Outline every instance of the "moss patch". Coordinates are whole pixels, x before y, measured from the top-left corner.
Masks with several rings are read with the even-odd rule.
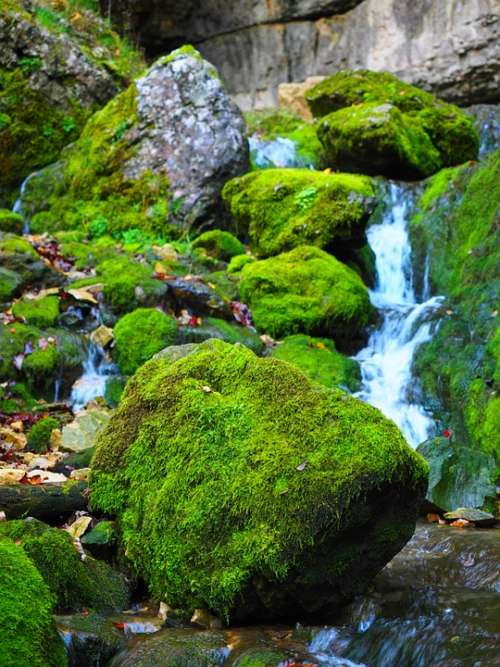
[[[213,230],[202,233],[193,243],[193,248],[200,249],[210,257],[228,262],[234,257],[243,254],[245,251],[243,244],[234,236],[231,233],[220,230]]]
[[[175,319],[156,309],[139,308],[121,318],[114,327],[115,355],[116,360],[122,373],[129,375],[133,374],[142,364],[162,349],[174,343],[177,333],[177,325]]]
[[[0,209],[0,232],[6,232],[16,234],[21,234],[23,229],[23,220],[22,216],[7,209]]]
[[[251,173],[231,180],[223,188],[223,198],[231,214],[237,234],[243,237],[248,237],[252,248],[259,255],[265,257],[278,254],[304,244],[334,249],[336,244],[355,240],[359,241],[363,238],[364,228],[374,203],[374,190],[369,178],[355,175],[319,173],[304,169],[271,169]]]
[[[290,252],[246,265],[241,272],[240,290],[243,301],[249,304],[258,330],[279,338],[295,333],[319,334],[331,337],[339,344],[352,343],[362,332],[370,320],[373,310],[369,300],[368,292],[361,279],[354,271],[320,249],[309,246],[302,246]]]
[[[333,341],[326,339],[320,339],[298,334],[287,337],[272,350],[271,356],[290,363],[298,368],[313,381],[330,388],[340,386],[355,392],[359,387],[360,381],[360,372],[358,363],[336,351]]]
[[[59,422],[55,418],[47,417],[41,419],[32,426],[29,431],[27,445],[29,450],[35,452],[42,452],[48,449],[52,432],[60,426]]]
[[[0,663],[6,667],[17,667],[21,665],[30,665],[34,667],[64,667],[67,663],[66,655],[63,644],[57,633],[52,613],[54,603],[51,593],[34,565],[21,548],[10,540],[0,539],[0,617],[2,621],[2,638],[0,646]]]
[[[46,297],[35,299],[24,298],[13,305],[12,312],[15,317],[25,320],[27,324],[40,327],[49,327],[55,324],[59,315],[59,298],[56,296],[46,296]]]

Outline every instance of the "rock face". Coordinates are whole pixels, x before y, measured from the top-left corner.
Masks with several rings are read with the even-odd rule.
[[[335,610],[341,602],[364,589],[371,577],[403,546],[414,530],[416,511],[426,487],[427,465],[408,447],[398,429],[377,410],[342,392],[311,383],[300,371],[281,361],[256,357],[249,349],[209,340],[173,363],[167,358],[150,360],[128,382],[122,401],[98,443],[91,476],[92,506],[117,516],[127,555],[145,578],[153,594],[174,607],[210,609],[230,622],[307,616]]]
[[[33,220],[33,229],[90,228],[96,224],[107,232],[135,228],[162,234],[210,224],[222,213],[220,191],[224,182],[248,169],[248,149],[243,118],[239,110],[230,100],[214,68],[191,47],[185,47],[159,60],[123,93],[90,119],[78,141],[66,151],[58,169],[50,167],[31,180],[29,191],[31,211],[42,210]]]
[[[71,9],[64,3],[57,4],[44,0],[8,0],[2,3],[0,11],[0,151],[2,166],[0,173],[0,195],[8,199],[12,189],[25,177],[37,168],[55,160],[62,147],[76,138],[85,121],[93,112],[121,90],[142,65],[137,55],[122,43],[117,34],[111,31],[105,21],[84,6],[83,2],[74,2]]]
[[[199,3],[183,3],[186,19],[182,30],[177,30],[175,3],[140,3],[143,15],[136,18],[135,24],[142,27],[143,43],[155,53],[181,41],[195,41],[203,55],[218,68],[230,91],[242,107],[269,106],[277,102],[277,88],[280,83],[303,80],[312,75],[326,75],[345,67],[391,71],[405,80],[436,93],[450,101],[466,104],[499,100],[499,0],[470,0],[458,2],[445,2],[438,0],[365,0],[360,3],[308,2],[291,3],[265,2],[225,3],[215,2],[203,3],[204,10],[199,10]],[[262,14],[258,10],[265,4],[278,10]],[[280,11],[285,5],[298,7],[298,11]],[[339,16],[356,4],[355,9]],[[146,14],[151,19],[143,23]]]

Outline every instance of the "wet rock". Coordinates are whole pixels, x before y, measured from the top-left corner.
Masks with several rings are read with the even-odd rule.
[[[116,542],[116,529],[114,521],[101,521],[96,525],[81,538],[81,542],[85,549],[87,550],[96,558],[107,560],[112,556]]]
[[[181,277],[166,281],[168,288],[167,300],[176,312],[186,309],[201,315],[209,315],[231,320],[232,316],[229,304],[225,302],[215,289],[211,287],[198,277],[186,278]]]
[[[178,338],[181,343],[199,343],[212,338],[223,340],[229,343],[241,343],[257,354],[261,354],[264,349],[264,345],[260,337],[255,330],[240,325],[236,323],[209,317],[199,326],[193,327],[188,326],[180,327],[178,333]]]
[[[0,486],[0,511],[4,511],[8,519],[14,519],[26,516],[31,516],[52,523],[61,523],[76,511],[85,510],[87,505],[86,493],[88,488],[86,482],[75,482],[71,481],[64,484],[54,484],[34,485],[18,484],[10,486]]]
[[[88,614],[76,614],[69,616],[56,616],[56,623],[57,627],[66,647],[70,667],[98,667],[105,664],[126,645],[125,634],[115,627],[110,619],[95,613]]]
[[[109,346],[112,342],[114,338],[113,331],[110,327],[106,327],[105,325],[101,325],[91,333],[90,339],[93,343],[103,348],[104,349]]]
[[[191,624],[200,627],[204,629],[209,629],[213,630],[222,629],[223,625],[222,621],[218,618],[204,609],[195,609],[193,614],[190,620]]]
[[[482,526],[484,527],[494,525],[496,521],[495,517],[490,513],[474,508],[458,508],[458,509],[445,513],[444,518],[448,521],[453,521],[461,519],[465,520],[477,526]]]
[[[73,421],[63,427],[60,448],[64,451],[78,453],[93,447],[98,433],[107,423],[110,417],[110,411],[104,408],[91,407],[77,414]]]

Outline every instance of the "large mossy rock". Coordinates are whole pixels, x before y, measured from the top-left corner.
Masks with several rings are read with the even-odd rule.
[[[143,65],[139,56],[109,28],[109,24],[98,15],[98,3],[81,0],[55,3],[48,0],[4,0],[0,7],[0,141],[0,191],[11,203],[14,190],[29,173],[57,159],[60,150],[67,144],[76,139],[86,119],[124,87]]]
[[[398,178],[416,179],[431,175],[443,167],[456,165],[478,157],[479,138],[474,126],[473,118],[455,106],[447,103],[416,87],[405,83],[387,72],[374,72],[367,70],[342,70],[316,85],[305,94],[314,116],[323,118],[318,125],[318,135],[324,147],[329,164],[339,169]]]
[[[369,178],[350,174],[330,174],[303,169],[269,169],[253,172],[227,182],[223,190],[223,198],[231,214],[236,232],[239,236],[248,237],[252,248],[259,256],[266,257],[290,250],[300,245],[308,244],[334,250],[343,244],[353,242],[362,245],[366,223],[375,203],[373,186]]]
[[[183,47],[156,62],[123,93],[115,98],[103,109],[90,118],[77,142],[66,150],[60,164],[30,181],[29,194],[31,209],[40,211],[33,221],[35,228],[59,229],[100,227],[104,231],[114,232],[137,228],[165,235],[169,231],[187,231],[192,227],[214,223],[223,212],[219,194],[225,181],[244,172],[248,167],[248,151],[243,117],[228,95],[214,68],[193,47]]]
[[[419,202],[419,209],[411,220],[410,229],[415,270],[421,281],[426,257],[429,265],[428,278],[433,292],[447,296],[447,307],[433,339],[418,348],[415,359],[415,371],[421,380],[426,399],[443,427],[452,431],[454,443],[461,447],[471,447],[495,459],[498,467],[500,463],[499,435],[500,431],[500,330],[498,324],[498,295],[500,291],[500,242],[498,226],[498,203],[500,199],[500,151],[496,151],[480,163],[442,171],[428,182]],[[498,481],[499,468],[492,476],[491,482]],[[464,484],[463,492],[468,493]]]
[[[117,517],[127,555],[147,582],[153,595],[176,607],[207,607],[230,621],[299,617],[335,610],[341,602],[362,591],[373,576],[402,547],[413,532],[417,508],[426,490],[427,472],[425,461],[409,448],[396,426],[375,409],[342,392],[311,383],[300,371],[282,361],[256,357],[249,349],[209,340],[173,363],[169,358],[152,360],[143,366],[129,382],[117,411],[99,438],[91,476],[92,506]]]
[[[1,628],[0,651],[0,664],[4,667],[18,667],[22,665],[29,665],[33,667],[64,667],[67,663],[66,655],[63,644],[57,633],[52,613],[54,604],[53,598],[47,586],[33,563],[24,552],[22,548],[10,540],[0,538],[0,616]]]
[[[275,337],[282,337],[296,333],[330,336],[337,343],[353,342],[361,336],[373,313],[367,289],[357,273],[322,250],[312,246],[300,246],[290,252],[245,265],[241,272],[240,289],[242,300],[250,305],[256,328]]]
[[[7,538],[11,539],[21,546],[34,564],[54,597],[58,612],[77,611],[87,608],[102,612],[120,611],[127,606],[129,599],[129,590],[124,578],[104,562],[96,560],[88,556],[83,561],[69,534],[63,530],[50,527],[38,520],[30,518],[26,520],[13,520],[0,523],[0,539]]]

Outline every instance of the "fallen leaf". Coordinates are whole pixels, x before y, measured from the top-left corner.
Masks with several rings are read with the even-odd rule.
[[[66,527],[65,530],[74,538],[80,538],[88,529],[93,519],[89,516],[81,516],[74,521],[71,525]]]
[[[308,460],[304,461],[296,467],[296,470],[299,471],[303,471],[306,467],[308,463],[307,461]]]

